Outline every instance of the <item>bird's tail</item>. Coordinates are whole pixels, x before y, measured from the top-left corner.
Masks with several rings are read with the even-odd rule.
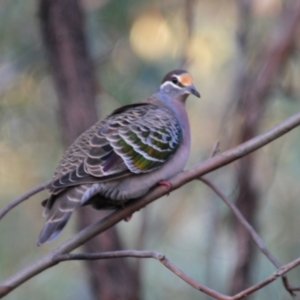
[[[52,195],[47,201],[45,209],[45,213],[47,217],[47,220],[38,238],[37,242],[37,246],[39,246],[47,241],[51,241],[57,237],[64,227],[69,219],[72,213],[77,207],[81,205],[81,198],[84,192],[80,187],[73,187],[60,194],[56,196]]]

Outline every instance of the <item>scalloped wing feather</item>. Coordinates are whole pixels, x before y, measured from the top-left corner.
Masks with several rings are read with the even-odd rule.
[[[131,105],[117,110],[111,115],[102,121],[97,123],[82,135],[73,143],[64,156],[56,170],[50,190],[57,193],[66,187],[83,183],[88,183],[112,180],[129,175],[133,173],[137,174],[150,172],[162,166],[168,159],[174,155],[182,140],[182,132],[179,122],[169,110],[159,105],[145,104]]]

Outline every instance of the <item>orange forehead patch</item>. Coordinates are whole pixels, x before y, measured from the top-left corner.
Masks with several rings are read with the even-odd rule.
[[[178,76],[180,78],[178,78],[179,80],[182,85],[187,86],[191,85],[193,83],[193,79],[192,76],[186,73]]]

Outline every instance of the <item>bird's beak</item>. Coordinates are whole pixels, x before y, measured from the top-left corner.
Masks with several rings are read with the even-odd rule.
[[[191,85],[187,88],[189,92],[190,93],[194,95],[199,98],[201,97],[200,93],[199,93],[193,84]]]

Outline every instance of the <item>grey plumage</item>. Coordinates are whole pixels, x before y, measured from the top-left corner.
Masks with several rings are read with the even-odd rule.
[[[79,137],[75,141],[65,153],[56,170],[51,184],[48,188],[51,194],[45,205],[44,215],[48,218],[38,240],[37,245],[54,239],[63,228],[74,210],[79,206],[91,204],[98,209],[114,209],[130,199],[141,197],[161,180],[167,180],[181,171],[184,167],[188,158],[190,147],[190,134],[187,114],[184,106],[186,98],[190,93],[200,97],[193,84],[192,78],[186,71],[176,70],[167,74],[163,80],[159,90],[150,97],[139,103],[125,106],[118,109],[103,120],[98,122]]]

